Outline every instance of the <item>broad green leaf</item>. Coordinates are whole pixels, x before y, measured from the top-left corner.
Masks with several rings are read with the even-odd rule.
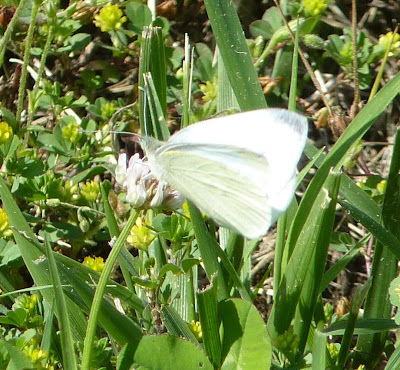
[[[186,340],[180,338],[167,335],[157,335],[153,336],[146,336],[142,338],[134,355],[134,361],[136,364],[148,369],[161,369],[165,370],[188,369],[193,370],[197,369],[206,370],[212,370],[213,367],[204,353],[192,343]]]
[[[263,320],[255,307],[249,302],[238,299],[230,299],[219,303],[218,310],[222,321],[223,333],[223,352],[224,360],[221,369],[269,369],[271,365],[272,351],[272,347],[269,335]]]

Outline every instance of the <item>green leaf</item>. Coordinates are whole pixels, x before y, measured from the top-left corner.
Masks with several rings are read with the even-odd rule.
[[[250,53],[244,36],[242,27],[233,4],[231,1],[221,0],[206,0],[204,1],[208,15],[220,53],[224,63],[228,77],[240,108],[243,111],[262,108],[266,108],[266,103]]]
[[[384,331],[391,330],[395,330],[400,328],[393,320],[387,319],[360,319],[356,321],[355,327],[354,334],[371,334]],[[328,336],[335,335],[343,335],[348,321],[343,321],[338,323],[333,324],[329,327],[320,331],[324,335]]]
[[[391,318],[392,308],[388,298],[388,292],[390,284],[397,274],[398,266],[398,258],[392,252],[392,248],[386,248],[385,244],[378,242],[375,248],[371,274],[372,284],[365,303],[364,310],[364,318]],[[398,129],[395,136],[393,151],[382,210],[382,221],[384,228],[395,235],[400,243],[400,193],[399,182],[400,160],[400,132]],[[360,349],[361,363],[377,363],[385,346],[386,339],[386,335],[375,335],[361,336],[357,344],[357,349]]]
[[[31,363],[23,352],[3,339],[0,339],[0,346],[2,346],[8,354],[10,357],[10,359],[8,363],[7,370],[33,369],[33,364]]]
[[[138,2],[130,1],[126,7],[126,13],[127,17],[131,23],[128,28],[132,30],[139,35],[143,30],[144,26],[150,26],[152,19],[152,15],[149,7],[145,5]]]
[[[391,282],[389,290],[390,298],[390,300],[393,306],[400,307],[400,276],[398,276]],[[400,324],[400,312],[398,309],[395,318],[395,320],[396,324]]]
[[[61,282],[54,255],[49,242],[45,237],[45,243],[48,261],[49,261],[49,270],[54,289],[54,294],[58,319],[59,317],[58,323],[60,327],[60,332],[62,349],[63,369],[76,369],[77,365],[74,346],[74,342],[68,314],[68,310],[66,298],[62,289]]]
[[[293,223],[283,257],[282,277],[278,287],[276,298],[268,322],[268,328],[272,338],[288,330],[296,310],[303,289],[310,290],[310,298],[317,292],[322,276],[321,267],[325,266],[327,247],[329,243],[329,236],[332,231],[332,223],[335,212],[336,197],[338,181],[338,175],[330,173],[328,177],[320,180],[318,185],[319,193],[311,192],[311,186],[307,189]],[[323,244],[322,251],[318,251],[319,243]],[[309,277],[310,273],[316,278],[313,282]],[[308,331],[307,325],[302,330]],[[314,262],[310,268],[310,260]]]
[[[166,63],[164,43],[160,27],[144,27],[142,35],[142,41],[139,65],[139,113],[141,132],[154,137],[160,140],[166,140],[169,136],[169,132],[165,122],[167,110],[166,95],[167,97],[166,78]],[[150,93],[151,97],[146,96]],[[152,117],[156,118],[153,122]],[[149,108],[148,102],[151,103]]]
[[[176,309],[170,306],[166,306],[162,308],[161,314],[162,320],[168,331],[168,333],[177,337],[183,337],[190,341],[199,347],[199,343],[195,336],[189,328],[187,323],[184,321],[182,319],[176,310]]]
[[[192,343],[183,339],[167,335],[160,335],[156,336],[147,336],[143,337],[139,344],[134,356],[134,361],[135,363],[148,369],[161,369],[166,370],[187,369],[196,370],[194,369],[208,370],[212,370],[213,367],[203,351]]]
[[[219,303],[218,307],[219,313],[222,320],[223,332],[223,356],[224,360],[221,369],[269,369],[271,365],[272,353],[272,347],[269,335],[265,325],[258,311],[250,302],[238,299],[230,299]]]
[[[84,33],[77,33],[66,39],[65,44],[65,46],[58,49],[57,51],[60,53],[65,52],[63,53],[74,52],[79,52],[85,49],[88,44],[92,41],[92,38],[90,34]]]
[[[197,294],[198,302],[198,307],[201,327],[203,335],[203,341],[206,352],[212,363],[218,368],[220,367],[221,359],[221,343],[219,331],[218,305],[217,294],[218,291],[217,280],[214,276],[211,280],[210,286]]]

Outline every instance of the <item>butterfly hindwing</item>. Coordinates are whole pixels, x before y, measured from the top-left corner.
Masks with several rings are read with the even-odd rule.
[[[160,177],[194,203],[203,211],[221,225],[233,229],[250,238],[258,237],[264,234],[270,226],[270,210],[266,188],[268,180],[268,164],[265,158],[256,154],[239,148],[216,145],[207,145],[167,144],[156,152],[154,158],[157,167],[165,169]]]

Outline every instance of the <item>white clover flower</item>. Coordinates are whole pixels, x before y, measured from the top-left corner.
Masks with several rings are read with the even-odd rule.
[[[115,172],[116,181],[123,187],[127,176],[127,166],[126,153],[122,153],[124,154],[120,154],[118,158],[118,162],[116,167]]]
[[[127,193],[126,199],[135,209],[143,206],[147,203],[151,208],[156,207],[162,207],[172,209],[180,208],[184,201],[184,197],[179,193],[171,188],[164,182],[158,182],[150,170],[150,168],[146,162],[143,162],[138,153],[134,154],[129,160],[128,167],[125,153],[119,155],[118,160],[118,164],[115,171],[116,180],[123,188]]]

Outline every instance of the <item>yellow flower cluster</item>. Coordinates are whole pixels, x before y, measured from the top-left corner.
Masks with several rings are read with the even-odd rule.
[[[397,56],[400,55],[400,35],[396,33],[393,37],[393,32],[388,32],[387,34],[383,35],[381,35],[379,39],[378,43],[383,49],[385,53],[388,48],[389,50],[389,57],[393,56]]]
[[[85,257],[83,262],[82,264],[90,268],[95,271],[100,272],[102,272],[104,268],[104,259],[101,257],[91,258],[93,257],[88,256],[86,257]]]
[[[200,84],[199,87],[202,92],[204,95],[202,98],[202,100],[206,102],[215,100],[217,96],[218,88],[216,84],[214,82],[214,84],[209,81],[206,81],[206,84]]]
[[[82,184],[81,195],[89,202],[95,202],[97,199],[100,192],[100,187],[98,183],[94,181],[89,181],[91,182],[86,182],[83,186]]]
[[[0,209],[0,237],[2,238],[6,238],[12,235],[12,231],[9,222],[8,217],[5,211],[1,208]]]
[[[197,340],[201,340],[202,338],[202,330],[201,325],[199,321],[192,320],[189,326],[190,329],[195,336]]]
[[[64,139],[75,144],[79,142],[82,137],[83,133],[79,131],[79,125],[76,123],[72,123],[72,122],[62,128],[62,135],[63,139]]]
[[[107,4],[101,9],[99,15],[94,16],[94,24],[101,29],[102,32],[107,32],[119,30],[124,22],[126,22],[127,19],[123,14],[122,10],[119,9],[118,5]]]
[[[0,121],[0,145],[5,143],[11,138],[13,134],[13,130],[12,129],[6,122],[2,121],[1,123]]]
[[[324,12],[328,6],[330,2],[330,0],[302,0],[302,4],[306,11],[306,14],[310,16],[317,16]]]
[[[155,233],[146,226],[144,221],[142,217],[138,217],[134,226],[132,227],[130,235],[127,238],[127,242],[132,245],[136,248],[142,250],[147,251],[149,246],[156,237]]]

